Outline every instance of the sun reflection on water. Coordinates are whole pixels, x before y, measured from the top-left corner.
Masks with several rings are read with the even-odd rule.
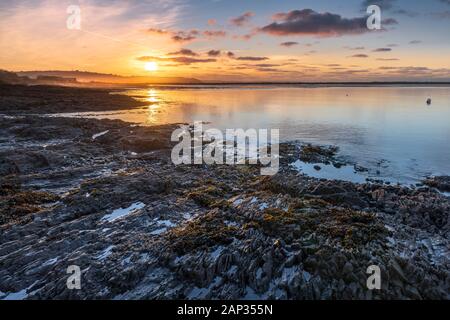
[[[148,98],[145,100],[151,103],[148,107],[148,110],[147,123],[154,123],[158,121],[157,119],[157,115],[161,112],[161,108],[160,103],[159,105],[160,100],[158,96],[158,92],[154,89],[150,89],[148,92]]]
[[[147,101],[152,103],[156,103],[160,101],[158,97],[158,92],[154,89],[150,89],[148,92],[148,96]]]

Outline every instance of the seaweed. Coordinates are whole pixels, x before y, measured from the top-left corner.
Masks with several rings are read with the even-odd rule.
[[[29,191],[23,191],[21,192],[0,197],[0,225],[1,225],[13,222],[24,222],[29,221],[31,214],[38,212],[42,210],[42,204],[51,203],[59,200],[58,196],[47,192]]]
[[[166,234],[166,238],[168,241],[168,246],[173,250],[179,254],[184,254],[189,252],[207,247],[212,247],[218,245],[225,245],[230,244],[237,235],[237,228],[235,227],[226,225],[223,218],[218,213],[218,209],[217,209],[197,219],[188,222],[185,226],[172,229]]]

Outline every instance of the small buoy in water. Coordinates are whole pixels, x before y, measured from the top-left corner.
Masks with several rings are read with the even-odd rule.
[[[432,101],[430,97],[428,100],[427,98],[427,105],[431,105]]]

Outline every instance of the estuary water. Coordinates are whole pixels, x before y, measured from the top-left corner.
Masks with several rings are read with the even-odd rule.
[[[165,86],[121,92],[148,103],[147,107],[140,109],[101,113],[78,114],[75,116],[117,119],[149,125],[203,121],[216,128],[223,129],[231,128],[280,129],[281,141],[299,141],[323,145],[336,145],[340,147],[339,155],[369,169],[366,177],[377,178],[396,183],[415,183],[427,176],[436,175],[450,175],[450,87],[418,87],[382,86],[360,87],[329,87],[271,86],[216,86]],[[333,171],[324,169],[322,173],[302,168],[312,175],[320,175]],[[431,105],[427,104],[427,99],[431,99]]]

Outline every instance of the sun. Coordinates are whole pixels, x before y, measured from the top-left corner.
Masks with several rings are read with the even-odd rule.
[[[144,70],[151,71],[157,71],[158,69],[158,64],[155,62],[147,62],[144,67],[146,69]]]

